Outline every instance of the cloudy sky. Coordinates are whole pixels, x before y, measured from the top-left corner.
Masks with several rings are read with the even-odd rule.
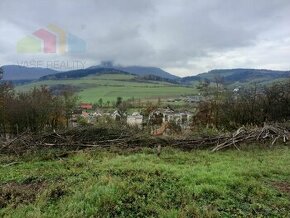
[[[217,68],[262,68],[282,70],[290,70],[290,0],[284,0],[37,0],[18,1],[14,0],[0,0],[0,65],[10,64],[29,63],[36,60],[43,64],[49,61],[60,62],[70,64],[77,62],[81,62],[87,67],[98,64],[101,60],[110,60],[117,64],[126,65],[137,65],[161,67],[171,73],[181,76],[193,75]],[[57,25],[68,33],[74,34],[86,42],[86,51],[82,53],[70,54],[48,53],[20,53],[16,48],[19,41],[41,28],[45,28],[50,24]]]

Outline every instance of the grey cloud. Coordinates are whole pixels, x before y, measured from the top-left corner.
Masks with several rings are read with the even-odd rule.
[[[269,60],[274,61],[273,66],[290,67],[290,64],[285,63],[285,58],[277,58],[279,52],[275,52],[275,58],[268,54],[259,54],[265,40],[276,43],[277,51],[284,46],[290,36],[289,22],[290,18],[290,2],[286,0],[277,0],[273,1],[263,0],[241,0],[237,1],[227,0],[137,0],[84,0],[80,1],[62,0],[42,0],[38,1],[30,0],[25,1],[4,0],[0,1],[0,47],[5,54],[0,55],[1,64],[14,59],[25,58],[15,52],[15,45],[19,39],[39,28],[44,27],[51,23],[55,24],[85,40],[87,44],[87,53],[75,56],[67,54],[64,58],[56,56],[52,58],[68,59],[77,58],[85,60],[89,63],[97,63],[102,60],[114,60],[117,64],[152,65],[162,67],[172,71],[177,74],[188,75],[212,68],[233,67],[248,64],[254,67],[269,66]],[[249,49],[257,58],[248,57],[243,49]],[[290,51],[281,53],[282,57],[290,56]],[[232,51],[242,56],[232,56],[227,54]],[[41,55],[43,59],[53,57]],[[6,31],[11,35],[5,35]],[[9,28],[14,30],[5,31]],[[264,57],[259,59],[259,55]]]

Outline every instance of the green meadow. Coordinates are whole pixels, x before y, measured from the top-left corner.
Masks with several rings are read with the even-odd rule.
[[[93,103],[97,102],[101,97],[104,102],[109,101],[115,101],[117,97],[121,97],[124,99],[134,98],[135,99],[157,99],[158,97],[163,98],[175,97],[183,95],[192,95],[196,93],[195,87],[189,87],[176,85],[164,82],[148,81],[136,82],[138,81],[133,80],[135,76],[131,75],[113,74],[103,74],[105,75],[83,77],[79,79],[53,80],[38,81],[16,87],[16,91],[26,91],[34,87],[38,87],[42,85],[54,86],[57,85],[70,85],[78,89],[78,94],[82,101],[90,102]]]
[[[135,150],[103,149],[79,151],[65,154],[60,150],[45,150],[19,156],[13,154],[0,156],[0,217],[7,217],[139,217],[290,217],[290,149],[284,146],[271,149],[255,148],[244,149],[244,151],[231,150],[215,153],[205,150],[196,150],[187,152],[171,148],[163,148],[159,158],[154,149],[146,148]]]

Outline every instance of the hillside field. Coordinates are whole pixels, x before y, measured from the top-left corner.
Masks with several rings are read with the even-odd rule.
[[[202,150],[187,152],[171,148],[163,148],[161,156],[157,157],[154,149],[145,148],[137,150],[117,150],[112,148],[108,150],[99,149],[74,152],[68,155],[61,155],[61,151],[46,150],[22,156],[12,155],[0,155],[0,217],[7,217],[148,217],[290,217],[290,149],[284,146],[271,149],[261,149],[250,148],[243,151],[231,150],[218,153]]]
[[[82,101],[90,102],[93,103],[97,102],[101,97],[104,102],[109,101],[115,101],[117,97],[121,97],[124,99],[134,98],[137,99],[156,99],[159,97],[163,98],[174,97],[184,95],[192,95],[196,93],[195,88],[186,86],[176,85],[164,82],[148,81],[134,81],[135,76],[131,75],[113,74],[104,74],[97,76],[88,76],[83,78],[77,79],[55,80],[50,80],[38,81],[28,84],[16,87],[16,90],[21,91],[25,91],[30,89],[34,87],[38,87],[41,85],[55,86],[56,85],[70,85],[78,89],[78,94]]]

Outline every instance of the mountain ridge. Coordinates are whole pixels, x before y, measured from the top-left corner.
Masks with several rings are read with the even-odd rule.
[[[110,63],[105,63],[98,65],[89,67],[89,69],[106,68],[112,68],[116,69],[130,73],[140,76],[153,75],[165,78],[166,79],[171,79],[176,80],[181,78],[179,77],[171,74],[167,72],[162,69],[157,67],[143,66],[128,66],[114,65]]]
[[[40,78],[42,76],[59,73],[59,71],[48,68],[34,67],[29,67],[18,65],[4,65],[0,67],[3,69],[3,80],[32,80]]]
[[[193,82],[203,80],[207,80],[214,82],[217,78],[222,79],[225,84],[232,84],[236,82],[245,83],[255,81],[259,82],[270,81],[280,79],[290,78],[290,71],[263,69],[242,68],[224,69],[216,69],[212,70],[192,76],[182,77],[182,78],[171,74],[159,68],[155,67],[133,66],[115,66],[111,64],[101,64],[84,69],[80,69],[67,71],[59,71],[47,68],[28,67],[16,65],[5,65],[1,67],[4,71],[3,76],[3,80],[33,80],[64,79],[71,78],[75,79],[94,74],[116,73],[121,74],[131,74],[146,79],[154,78],[160,80],[163,78],[168,81],[187,85]]]
[[[193,76],[184,77],[180,80],[182,84],[183,83],[187,84],[195,81],[206,80],[213,82],[217,79],[221,79],[226,83],[231,84],[237,82],[244,83],[254,81],[262,82],[265,81],[269,81],[277,79],[290,78],[290,71],[272,70],[266,69],[262,69],[240,68],[235,68],[233,69],[216,69],[203,73]]]
[[[59,74],[67,75],[69,78],[69,74],[71,73],[75,74],[76,71],[80,71],[84,72],[85,71],[92,72],[93,69],[97,72],[102,71],[100,72],[104,73],[106,68],[108,72],[112,73],[112,71],[133,74],[139,76],[147,76],[152,75],[172,80],[177,80],[181,78],[171,74],[165,71],[160,68],[155,67],[133,66],[126,66],[100,65],[92,66],[88,68],[65,71],[60,71],[52,69],[47,68],[33,67],[29,67],[18,65],[5,65],[1,67],[4,71],[3,78],[5,80],[34,80],[41,79],[42,77],[46,78],[53,77],[57,78],[62,76],[56,76]],[[85,74],[87,73],[82,73]]]

